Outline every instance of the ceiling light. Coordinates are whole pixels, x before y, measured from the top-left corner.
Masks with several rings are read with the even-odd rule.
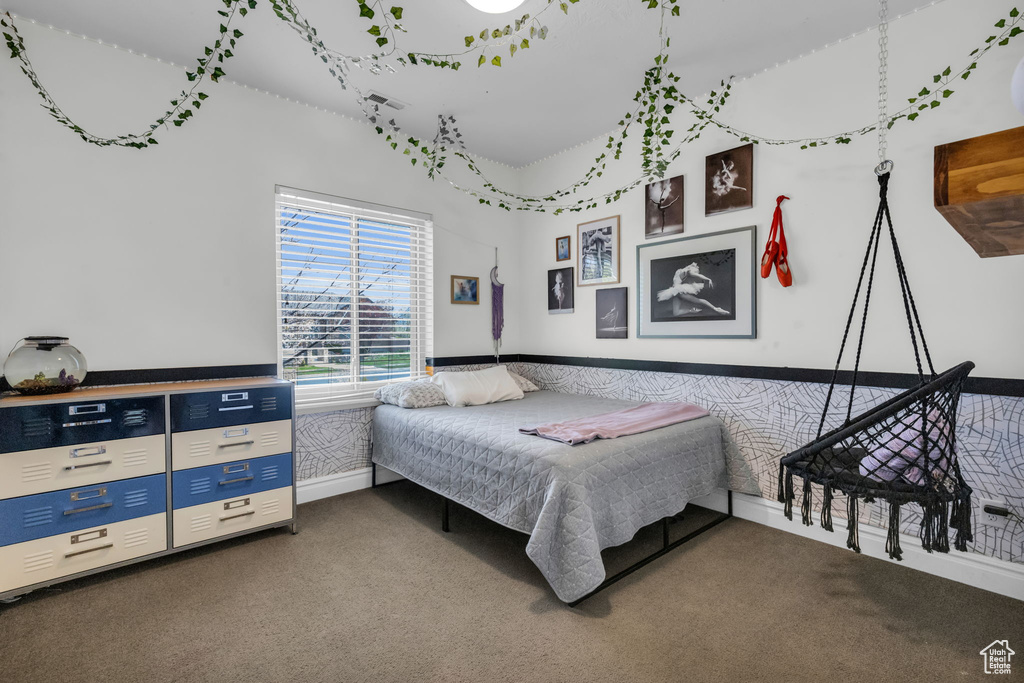
[[[466,0],[466,2],[477,10],[488,13],[497,14],[509,12],[520,6],[526,0]]]

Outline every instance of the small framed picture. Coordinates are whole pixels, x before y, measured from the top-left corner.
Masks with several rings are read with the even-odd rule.
[[[595,309],[596,321],[596,339],[628,339],[628,287],[623,287],[596,290],[596,305]]]
[[[619,282],[620,262],[620,215],[579,224],[577,228],[577,271],[578,279],[577,284],[581,286],[607,284],[615,284]]]
[[[467,276],[451,275],[451,304],[460,304],[479,305],[479,278]]]
[[[549,270],[547,280],[547,290],[548,310],[549,314],[574,313],[574,296],[573,267],[565,267],[565,268]]]
[[[705,188],[705,215],[709,216],[715,214],[752,208],[753,204],[753,143],[706,157]]]
[[[637,338],[670,338],[691,337],[714,338],[756,338],[756,260],[755,227],[750,227],[644,244],[637,246]]]
[[[556,261],[565,261],[571,259],[571,252],[570,248],[571,242],[571,236],[565,236],[556,238]]]
[[[645,238],[650,239],[669,235],[682,233],[684,229],[684,193],[683,176],[677,176],[670,179],[665,179],[653,182],[646,186],[645,216],[646,220]]]

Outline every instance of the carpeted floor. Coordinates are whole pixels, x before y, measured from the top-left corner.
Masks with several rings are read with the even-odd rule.
[[[524,553],[526,538],[455,506],[450,535],[439,531],[440,498],[406,482],[300,506],[300,533],[266,532],[36,592],[0,610],[0,682],[211,681],[224,682],[489,681],[942,681],[984,679],[980,649],[999,638],[1024,654],[1024,603],[740,520],[730,520],[571,610],[558,601]],[[608,553],[608,569],[626,565],[658,544],[657,526],[625,548]],[[700,515],[689,515],[672,530],[676,538]],[[1024,656],[1017,665],[1011,680],[1024,676]]]

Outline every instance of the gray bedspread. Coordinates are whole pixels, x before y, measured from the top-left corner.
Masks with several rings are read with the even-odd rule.
[[[753,475],[720,419],[710,416],[634,435],[573,446],[519,433],[518,428],[601,414],[633,406],[636,402],[544,391],[528,393],[524,399],[474,407],[406,409],[386,404],[374,409],[372,461],[501,524],[530,535],[527,552],[562,601],[569,602],[588,594],[606,578],[600,551],[629,541],[640,528],[682,510],[690,499],[708,494],[717,487],[759,495]]]

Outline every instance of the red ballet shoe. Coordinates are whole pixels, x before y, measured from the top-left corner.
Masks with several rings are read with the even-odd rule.
[[[779,231],[779,248],[775,264],[776,268],[776,273],[780,283],[784,287],[788,287],[792,285],[792,275],[788,261],[788,251],[783,227],[780,218]]]
[[[779,249],[779,245],[774,239],[774,234],[767,243],[761,264],[761,278],[767,278],[771,274],[772,268],[777,258]]]

